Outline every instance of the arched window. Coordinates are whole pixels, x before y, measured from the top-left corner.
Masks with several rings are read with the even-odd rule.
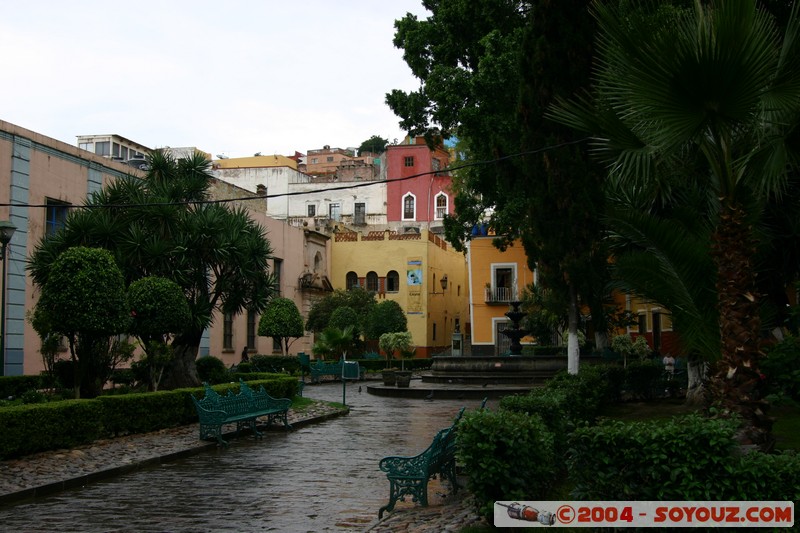
[[[402,202],[403,208],[403,213],[402,220],[416,220],[416,198],[412,193],[408,193],[403,196],[403,200]]]
[[[358,277],[355,272],[350,271],[346,275],[346,290],[350,290],[359,286]]]
[[[448,197],[445,193],[441,192],[435,196],[435,204],[436,208],[435,213],[435,219],[440,220],[444,218],[448,211]]]
[[[399,292],[399,275],[397,271],[392,270],[387,273],[386,278],[386,292]]]
[[[366,281],[366,287],[367,291],[374,292],[378,292],[379,288],[379,283],[377,273],[373,271],[367,272]]]

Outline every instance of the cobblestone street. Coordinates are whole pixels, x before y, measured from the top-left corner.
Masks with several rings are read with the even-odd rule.
[[[292,532],[321,531],[457,531],[461,526],[479,521],[461,494],[452,498],[434,481],[429,488],[431,506],[425,509],[405,501],[378,524],[377,511],[388,499],[388,483],[377,462],[385,455],[413,455],[425,449],[437,430],[450,424],[460,407],[477,408],[479,400],[449,400],[431,401],[373,396],[360,383],[347,384],[346,399],[350,413],[332,418],[332,408],[325,407],[292,418],[296,431],[271,430],[259,441],[244,433],[225,450],[199,440],[197,425],[101,442],[73,450],[56,451],[0,463],[0,495],[23,494],[39,496],[12,502],[0,499],[0,520],[4,531],[82,531],[271,531]],[[342,386],[338,382],[305,387],[308,398],[342,402]]]

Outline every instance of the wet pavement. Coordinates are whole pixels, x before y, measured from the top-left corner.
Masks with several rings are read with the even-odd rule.
[[[91,483],[88,477],[73,488],[12,504],[0,505],[0,524],[4,531],[110,532],[147,531],[193,532],[202,531],[278,531],[282,532],[365,531],[458,531],[459,526],[478,521],[461,492],[453,498],[435,481],[429,486],[430,508],[424,509],[407,501],[398,505],[396,510],[378,524],[377,511],[388,499],[388,481],[378,467],[379,460],[386,455],[413,455],[425,449],[438,429],[448,426],[461,407],[478,408],[480,399],[426,400],[368,395],[364,382],[347,384],[346,399],[350,414],[303,426],[291,432],[269,431],[261,441],[248,436],[232,440],[230,446],[224,449],[198,441],[196,425],[162,432],[163,450],[154,436],[150,465],[141,467],[141,441],[134,436],[115,443],[114,457],[95,468],[116,468],[119,475]],[[9,468],[11,461],[0,462],[0,492],[8,494],[12,477],[19,487],[39,483],[49,475],[52,483],[65,476],[75,480],[99,454],[88,449],[48,453],[49,464],[34,472],[35,461],[26,468]],[[342,386],[338,382],[305,387],[305,397],[342,402]],[[125,465],[135,463],[138,467],[126,473]]]

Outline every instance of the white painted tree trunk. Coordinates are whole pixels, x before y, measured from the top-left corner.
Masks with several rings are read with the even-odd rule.
[[[702,406],[705,402],[704,396],[705,392],[705,382],[707,375],[708,367],[708,363],[704,361],[689,361],[687,365],[687,374],[688,382],[686,396],[686,403],[690,405]]]
[[[568,368],[568,373],[573,374],[578,374],[579,370],[579,349],[578,326],[578,316],[577,295],[574,286],[570,285],[569,291],[570,299],[568,317],[568,341],[567,346]]]

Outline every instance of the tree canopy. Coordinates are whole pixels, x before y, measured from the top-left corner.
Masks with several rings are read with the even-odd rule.
[[[395,300],[384,300],[374,306],[368,316],[365,337],[369,339],[380,339],[383,334],[388,333],[404,332],[407,331],[407,317],[401,306]]]
[[[365,152],[370,152],[376,154],[381,154],[386,151],[386,148],[389,143],[388,139],[383,138],[377,135],[374,135],[360,144],[358,151],[359,155]]]
[[[130,315],[123,276],[113,257],[108,251],[96,248],[75,247],[61,252],[43,275],[42,291],[34,311],[33,325],[42,337],[54,333],[65,336],[68,342],[75,375],[74,383],[76,398],[82,393],[92,396],[98,394],[113,368],[113,356],[110,352],[110,336],[128,332]]]
[[[261,316],[258,328],[258,335],[271,337],[280,343],[283,356],[288,353],[289,346],[291,338],[298,338],[304,335],[303,319],[294,301],[288,298],[281,297],[271,299]]]
[[[329,326],[332,313],[339,307],[349,307],[356,311],[358,318],[358,323],[353,325],[359,332],[363,330],[363,326],[366,322],[369,312],[376,303],[374,294],[358,287],[349,290],[339,289],[315,301],[310,310],[307,318],[306,329],[315,333],[319,333]]]
[[[588,157],[581,135],[543,118],[546,110],[558,95],[568,96],[589,83],[594,23],[587,10],[589,0],[510,2],[503,0],[460,0],[425,3],[432,12],[424,21],[411,14],[396,22],[395,45],[404,50],[404,59],[422,85],[415,91],[394,90],[386,96],[388,105],[401,119],[400,126],[429,139],[456,136],[470,165],[455,175],[455,217],[445,217],[446,238],[459,248],[470,237],[472,226],[485,221],[494,229],[499,248],[521,238],[531,266],[537,269],[541,283],[551,290],[563,293],[569,303],[570,371],[577,372],[577,331],[579,302],[589,305],[598,331],[604,332],[602,305],[605,295],[607,256],[601,245],[602,173]]]

